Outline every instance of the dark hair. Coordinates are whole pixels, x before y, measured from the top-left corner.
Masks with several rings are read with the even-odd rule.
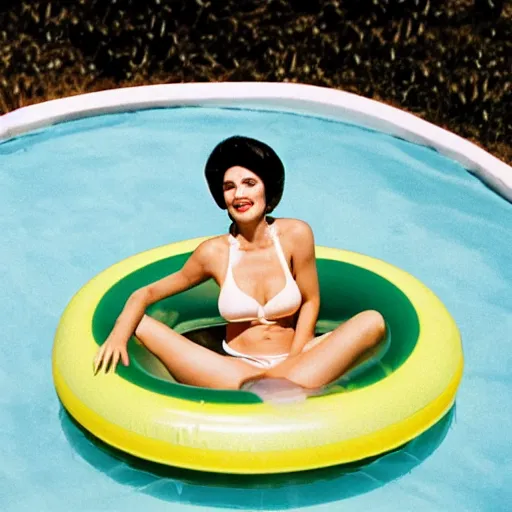
[[[282,197],[284,186],[284,165],[273,149],[264,143],[255,139],[241,136],[233,136],[223,141],[216,146],[208,158],[205,168],[205,175],[209,189],[215,201],[220,208],[226,209],[223,189],[224,173],[233,166],[241,166],[257,174],[263,181],[265,189],[267,213],[271,212],[277,205]]]

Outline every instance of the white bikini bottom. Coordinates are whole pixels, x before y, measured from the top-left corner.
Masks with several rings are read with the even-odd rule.
[[[251,355],[242,353],[230,347],[224,339],[222,345],[224,351],[229,355],[236,357],[252,365],[260,368],[269,369],[277,365],[285,360],[288,356],[288,354],[270,355]]]
[[[259,368],[268,369],[272,368],[283,362],[288,357],[288,353],[276,355],[253,355],[240,352],[230,347],[224,339],[222,345],[223,349],[227,354],[238,358],[250,364]],[[317,336],[304,345],[303,351],[308,351],[322,341],[330,332]]]

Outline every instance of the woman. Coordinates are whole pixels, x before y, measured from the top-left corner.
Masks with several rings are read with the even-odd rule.
[[[305,389],[318,388],[338,378],[365,352],[378,343],[385,331],[385,322],[377,311],[363,311],[329,333],[315,339],[314,331],[320,304],[318,278],[316,269],[313,234],[307,223],[294,219],[273,219],[266,217],[280,202],[284,185],[284,170],[281,160],[269,146],[257,140],[236,136],[223,141],[214,149],[207,162],[205,172],[210,191],[219,207],[226,210],[232,222],[230,233],[205,241],[194,251],[181,270],[134,292],[129,298],[112,331],[95,358],[95,370],[115,368],[119,361],[128,366],[127,342],[132,334],[165,364],[174,377],[184,384],[223,389],[240,389],[244,383],[269,378],[286,380]],[[223,345],[226,355],[221,355],[194,343],[156,320],[144,314],[150,304],[193,287],[211,278],[220,285],[219,310],[227,322],[225,339]]]

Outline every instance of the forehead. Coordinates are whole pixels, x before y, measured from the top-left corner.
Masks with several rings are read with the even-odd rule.
[[[251,178],[258,181],[262,181],[261,180],[258,175],[246,168],[241,166],[234,166],[228,169],[227,169],[224,175],[224,182],[231,181],[238,182],[236,181],[241,181],[246,178]]]

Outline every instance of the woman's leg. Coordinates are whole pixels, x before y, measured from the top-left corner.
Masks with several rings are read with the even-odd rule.
[[[146,348],[162,361],[175,378],[182,383],[197,386],[221,389],[239,389],[243,382],[263,375],[265,371],[235,358],[222,356],[189,340],[162,323],[150,317],[145,315],[135,331],[135,335]]]
[[[382,338],[385,333],[385,323],[383,317],[376,311],[369,310],[359,313],[337,328],[320,343],[312,348],[286,360],[281,364],[267,371],[264,377],[277,378],[285,378],[305,388],[316,388],[327,384],[338,378],[365,352],[377,344]]]

